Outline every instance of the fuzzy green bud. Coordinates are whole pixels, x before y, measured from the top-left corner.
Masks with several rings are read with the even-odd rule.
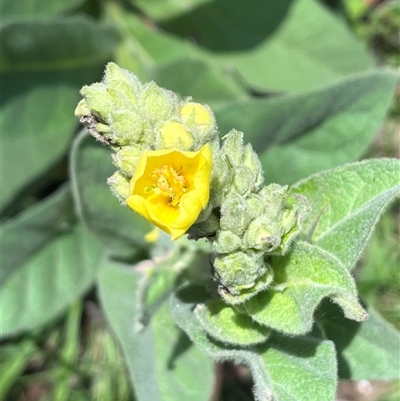
[[[121,146],[131,145],[137,143],[140,139],[142,135],[143,131],[144,122],[141,115],[134,109],[122,109],[113,112],[111,119],[110,125],[112,129],[112,135],[104,135],[111,140]]]
[[[121,68],[116,64],[111,62],[107,64],[105,74],[104,81],[107,87],[113,90],[126,98],[132,105],[136,105],[138,102],[138,98],[141,92],[142,85],[135,75],[132,74],[126,70]]]
[[[125,205],[125,201],[129,195],[130,193],[130,179],[122,174],[121,172],[117,171],[112,176],[108,178],[107,182],[110,187],[111,192],[118,198],[121,203]]]
[[[257,279],[263,275],[266,271],[263,258],[261,254],[256,252],[245,252],[237,251],[232,253],[219,255],[215,258],[213,265],[219,279],[225,290],[234,295],[240,295],[242,291],[250,289],[255,286]]]
[[[226,230],[219,230],[217,233],[216,239],[213,243],[213,248],[214,252],[222,254],[223,253],[229,253],[233,252],[237,250],[241,247],[241,238],[237,235],[230,231]]]
[[[85,99],[81,99],[76,108],[74,113],[76,117],[80,117],[91,114],[90,113],[90,109],[87,104]]]
[[[237,166],[233,168],[232,176],[232,180],[231,184],[232,186],[231,190],[233,190],[239,194],[243,196],[247,196],[254,190],[256,177],[252,170],[246,166]]]
[[[170,118],[174,109],[176,105],[176,95],[172,92],[166,90],[158,87],[153,81],[145,86],[140,99],[142,107],[149,123],[153,124],[157,122],[164,121]]]
[[[221,206],[221,215],[220,224],[222,229],[228,230],[232,232],[241,237],[251,220],[252,216],[250,211],[244,198],[238,194],[233,192],[226,198]]]
[[[84,99],[91,113],[93,113],[96,117],[102,121],[109,123],[110,117],[114,107],[114,102],[107,89],[106,85],[103,83],[95,83],[89,86],[83,86],[80,92]]]
[[[231,166],[238,166],[242,164],[243,150],[243,133],[234,129],[233,129],[223,138],[224,142],[223,143],[222,150],[225,154],[228,159]]]
[[[116,153],[112,155],[113,161],[116,167],[118,167],[123,174],[129,177],[133,175],[140,156],[143,150],[137,146],[127,146],[122,148]]]
[[[264,215],[257,218],[250,223],[243,238],[244,244],[247,248],[255,249],[261,251],[266,252],[270,252],[277,248],[281,243],[281,233],[274,223],[270,221],[268,217]]]
[[[263,171],[261,163],[257,155],[253,150],[251,144],[247,144],[244,148],[243,157],[242,159],[243,165],[249,168],[254,176],[254,191],[258,191],[261,188],[264,181]]]

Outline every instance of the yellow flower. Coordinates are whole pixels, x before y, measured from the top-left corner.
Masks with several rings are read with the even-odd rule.
[[[170,234],[173,240],[183,235],[196,220],[201,212],[206,206],[209,200],[211,165],[211,152],[208,144],[196,152],[188,152],[176,150],[168,150],[146,151],[140,158],[130,185],[130,195],[126,200],[129,207],[147,219],[162,230]]]

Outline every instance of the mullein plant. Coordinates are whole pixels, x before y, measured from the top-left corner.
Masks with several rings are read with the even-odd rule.
[[[387,190],[396,180],[398,162],[390,159],[362,162],[318,174],[289,187],[271,183],[265,185],[260,160],[250,144],[244,144],[244,134],[234,129],[220,138],[215,118],[210,108],[189,98],[181,99],[174,93],[159,87],[153,82],[142,84],[136,76],[113,63],[108,63],[102,82],[81,88],[82,98],[74,112],[91,135],[112,149],[112,160],[117,170],[108,180],[109,188],[122,205],[139,214],[170,236],[173,241],[185,236],[189,239],[176,241],[178,251],[170,255],[171,263],[160,263],[159,272],[185,265],[187,269],[182,280],[174,281],[175,292],[170,291],[170,311],[175,321],[204,352],[216,360],[231,359],[249,366],[255,383],[255,398],[272,400],[270,375],[277,381],[281,374],[288,388],[308,377],[307,369],[294,357],[290,363],[300,371],[291,385],[290,370],[273,373],[281,352],[291,353],[297,347],[321,347],[321,353],[309,354],[330,367],[330,396],[326,396],[327,389],[317,374],[314,382],[317,400],[333,398],[336,376],[336,362],[331,343],[327,342],[321,323],[314,325],[314,315],[322,300],[327,297],[341,308],[346,318],[361,322],[369,316],[359,301],[356,287],[351,272],[384,208],[397,193],[397,189]],[[151,293],[152,278],[145,277],[138,291],[138,333],[145,324],[147,293]],[[208,272],[207,285],[193,273],[192,268]],[[366,183],[374,179],[375,171],[382,171],[381,179],[366,187]],[[353,203],[347,202],[350,188],[356,198]],[[299,336],[292,351],[293,336]],[[312,337],[303,337],[312,330]],[[155,241],[154,233],[147,237]],[[278,385],[272,392],[281,391]]]
[[[159,87],[153,82],[142,84],[136,76],[113,63],[108,63],[103,81],[81,88],[83,98],[78,105],[75,113],[93,136],[114,150],[112,158],[117,170],[108,180],[111,191],[121,202],[171,236],[175,240],[186,234],[188,238],[196,240],[206,238],[212,245],[211,263],[218,283],[218,292],[225,302],[232,305],[241,304],[269,286],[273,280],[273,273],[268,260],[269,256],[286,254],[297,235],[302,221],[307,212],[307,200],[303,195],[290,194],[289,187],[276,184],[264,186],[263,173],[260,161],[250,144],[244,145],[243,133],[233,129],[220,140],[219,134],[214,115],[208,106],[194,102],[189,98],[180,101],[175,93]]]

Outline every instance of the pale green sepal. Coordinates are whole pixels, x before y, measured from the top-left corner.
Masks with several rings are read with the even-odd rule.
[[[271,283],[273,279],[273,273],[271,267],[265,263],[266,273],[264,274],[258,279],[253,287],[249,289],[241,289],[239,294],[235,295],[229,292],[224,286],[220,285],[218,288],[218,293],[227,304],[234,305],[236,308],[242,305],[247,301],[259,293],[267,289]],[[243,313],[247,313],[244,308]]]
[[[226,136],[222,138],[223,142],[222,150],[225,154],[230,162],[231,166],[239,166],[242,164],[243,152],[243,133],[234,129],[232,129]]]
[[[223,203],[221,207],[221,217],[220,222],[221,228],[227,230],[231,231],[237,235],[241,237],[250,222],[252,218],[252,215],[247,204],[245,199],[237,193],[233,192],[228,196]]]
[[[105,84],[103,83],[95,83],[89,86],[83,86],[80,92],[84,99],[91,113],[101,120],[108,123],[112,112],[114,108],[114,100],[110,95]],[[80,109],[79,111],[84,111],[84,108]]]
[[[212,245],[213,251],[219,254],[226,253],[231,253],[241,248],[242,242],[241,244],[241,239],[239,236],[228,230],[219,230],[217,233],[216,238]]]
[[[125,201],[130,193],[130,182],[129,178],[124,175],[120,172],[116,171],[112,176],[108,178],[107,182],[109,186],[112,193],[117,197],[121,204],[126,205]]]
[[[332,255],[316,246],[303,242],[297,242],[292,251],[288,255],[272,257],[271,262],[274,272],[274,284],[267,290],[250,299],[244,306],[254,320],[273,329],[291,335],[297,335],[309,332],[312,328],[314,311],[323,298],[330,297],[343,309],[345,315],[357,321],[364,321],[368,316],[358,301],[356,288],[353,278],[341,263]]]
[[[219,299],[215,299],[204,304],[198,304],[195,309],[194,313],[204,330],[212,337],[224,343],[242,346],[246,346],[261,343],[267,340],[271,332],[268,328],[262,326],[255,322],[247,315],[238,312],[232,307],[227,305]]]
[[[121,172],[129,177],[133,175],[141,153],[144,150],[136,146],[126,146],[118,151],[118,152],[112,155],[113,162],[115,166],[119,168]]]
[[[255,186],[254,190],[256,191],[260,190],[264,181],[264,174],[260,160],[257,154],[253,150],[251,144],[247,144],[244,148],[243,159],[243,165],[247,167],[251,170],[255,177]]]
[[[135,75],[124,69],[120,68],[116,63],[109,62],[106,67],[104,79],[104,83],[110,88],[118,92],[126,97],[130,102],[132,106],[136,105],[140,94],[142,89],[142,85]]]
[[[239,194],[243,196],[247,196],[254,190],[256,181],[256,174],[247,166],[243,165],[241,166],[237,166],[233,168],[232,173],[232,180],[231,184],[232,186],[231,191],[234,191]]]
[[[110,125],[112,129],[112,134],[105,135],[106,138],[111,140],[115,142],[121,146],[132,145],[136,143],[140,140],[143,133],[145,122],[140,114],[136,110],[132,108],[133,109],[124,109],[114,110],[111,116],[110,121]]]
[[[153,124],[170,119],[177,102],[176,95],[172,92],[166,90],[157,86],[153,81],[145,85],[140,100],[144,111],[148,121]]]

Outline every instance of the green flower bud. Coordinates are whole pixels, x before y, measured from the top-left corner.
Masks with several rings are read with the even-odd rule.
[[[153,124],[157,122],[164,121],[170,118],[175,107],[177,102],[176,95],[172,92],[166,90],[159,87],[153,82],[146,85],[142,93],[141,100],[141,104],[147,118],[150,123]]]
[[[254,190],[256,177],[252,170],[246,166],[237,166],[233,168],[232,177],[232,186],[231,191],[233,190],[239,194],[246,197]]]
[[[89,106],[87,104],[85,99],[81,99],[76,108],[74,113],[76,117],[81,117],[87,115],[91,114]]]
[[[219,230],[217,233],[216,240],[212,244],[214,252],[221,254],[225,253],[229,253],[233,252],[237,250],[241,247],[241,238],[237,235],[230,231],[224,230]]]
[[[264,206],[264,211],[270,218],[270,220],[274,221],[282,210],[283,202],[285,198],[288,195],[289,187],[288,185],[282,186],[278,184],[271,184],[262,188],[258,193],[262,200]]]
[[[157,149],[162,149],[175,148],[181,150],[190,150],[194,143],[194,139],[191,133],[188,132],[184,125],[178,122],[172,121],[168,121],[159,128],[158,133],[156,137]]]
[[[210,108],[206,105],[202,105],[198,103],[192,102],[188,102],[181,107],[179,112],[181,117],[182,122],[188,127],[196,132],[196,137],[200,142],[200,146],[209,141],[213,137],[216,132],[216,125],[215,118]]]
[[[257,194],[252,193],[246,200],[249,210],[253,219],[262,215],[264,211],[264,206],[261,197]]]
[[[228,254],[218,255],[214,260],[213,265],[220,282],[225,290],[232,295],[240,295],[243,290],[248,290],[255,286],[257,279],[263,275],[266,271],[266,269],[262,255],[256,252],[246,252],[237,251]]]
[[[261,188],[264,181],[263,171],[261,163],[257,155],[253,150],[251,144],[247,144],[244,148],[243,157],[243,164],[249,168],[252,172],[255,178],[254,191],[258,191]]]
[[[216,206],[214,207],[220,206],[226,194],[229,190],[231,185],[231,169],[228,165],[226,161],[225,156],[222,152],[218,152],[213,154],[213,163],[211,181],[211,186],[210,201]]]
[[[248,248],[254,249],[265,252],[270,252],[277,248],[281,243],[281,233],[274,223],[270,221],[267,216],[264,215],[257,218],[250,223],[247,229],[243,238],[244,245]]]
[[[102,121],[109,123],[110,117],[114,107],[114,102],[107,89],[106,85],[102,83],[95,83],[89,86],[83,86],[80,92],[92,114]]]
[[[222,139],[224,140],[223,144],[222,149],[229,161],[232,166],[239,166],[242,164],[243,150],[243,133],[234,129],[233,129]]]
[[[126,146],[118,151],[118,152],[112,155],[113,161],[116,167],[118,167],[123,174],[129,177],[133,176],[138,161],[141,153],[142,153],[143,149],[136,146]]]
[[[124,205],[126,204],[125,199],[129,196],[130,192],[130,179],[122,174],[121,172],[117,171],[112,176],[108,178],[107,182],[110,187],[111,192],[118,198],[120,202]]]
[[[109,139],[121,146],[132,145],[139,142],[141,138],[143,132],[144,126],[144,122],[141,115],[134,109],[120,109],[113,112],[111,119],[110,125],[112,130],[112,134],[104,136]]]
[[[225,199],[221,206],[221,215],[220,224],[222,229],[231,231],[241,237],[251,220],[252,216],[245,199],[241,196],[233,192]]]
[[[135,75],[132,74],[128,71],[119,67],[116,63],[111,62],[107,64],[105,73],[104,82],[108,88],[113,90],[125,97],[132,105],[136,105],[142,89],[142,85]]]
[[[227,288],[221,285],[217,288],[219,293],[226,303],[233,305],[238,312],[247,314],[248,313],[245,305],[244,304],[246,301],[258,294],[258,293],[267,289],[273,280],[273,273],[272,269],[270,265],[264,262],[265,272],[255,281],[255,285],[248,289],[242,289],[239,295],[235,295],[229,292]]]

